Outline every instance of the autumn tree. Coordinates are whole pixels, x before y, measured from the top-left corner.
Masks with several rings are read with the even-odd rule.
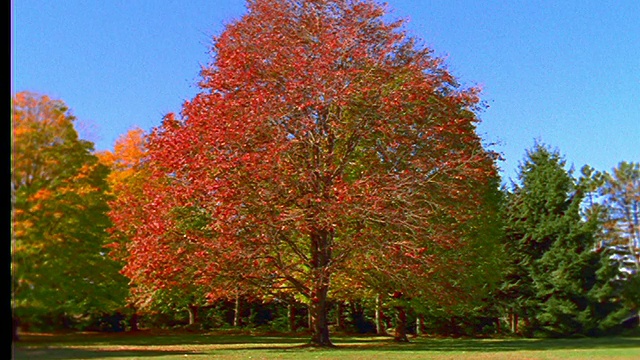
[[[98,163],[97,157],[92,154],[93,144],[79,138],[74,126],[74,118],[64,103],[45,96],[21,91],[12,100],[12,155],[11,186],[12,224],[12,302],[16,316],[26,323],[35,321],[42,316],[72,316],[94,311],[109,311],[120,305],[125,288],[124,278],[118,274],[118,265],[109,259],[104,248],[107,228],[111,226],[107,213],[108,168]]]
[[[629,251],[635,253],[640,246],[640,163],[634,163],[622,162],[610,173],[606,173],[604,179],[604,183],[600,191],[604,198],[604,205],[608,210],[608,215],[605,222],[605,226],[611,245],[617,244],[629,247]],[[640,271],[640,264],[636,263],[636,268]]]
[[[604,173],[604,183],[599,190],[604,199],[603,242],[607,250],[616,250],[604,252],[613,258],[613,262],[619,271],[618,277],[625,280],[618,285],[622,288],[622,295],[628,306],[637,312],[640,307],[640,163],[620,162],[617,167],[613,169],[611,173]]]
[[[128,300],[128,306],[131,312],[130,322],[132,329],[137,329],[136,320],[138,312],[161,310],[166,311],[187,310],[191,324],[197,321],[198,309],[216,299],[237,297],[238,291],[221,293],[213,290],[220,282],[215,279],[215,271],[207,271],[208,276],[201,276],[202,269],[211,268],[201,260],[209,257],[201,255],[193,258],[193,253],[200,253],[185,238],[186,234],[193,232],[203,232],[208,218],[195,207],[166,202],[163,215],[172,220],[172,226],[146,233],[154,239],[153,244],[165,250],[139,248],[134,243],[148,227],[142,225],[147,220],[146,211],[158,201],[157,194],[171,193],[162,189],[167,181],[152,181],[147,158],[147,135],[140,128],[133,128],[116,140],[113,151],[105,151],[98,154],[102,163],[108,166],[111,170],[108,180],[110,184],[112,197],[109,215],[115,225],[110,230],[111,242],[108,246],[112,257],[124,265],[122,273],[130,279],[130,292]],[[227,288],[236,288],[237,284],[228,284],[232,281],[227,279]],[[152,269],[145,265],[152,263],[158,265]],[[147,242],[146,247],[152,246],[152,242]]]
[[[293,288],[310,303],[313,346],[330,346],[327,313],[331,278],[356,262],[383,264],[390,258],[395,261],[380,274],[417,280],[431,276],[446,277],[453,269],[439,265],[439,255],[464,248],[468,226],[484,196],[474,189],[483,188],[496,174],[491,154],[484,149],[475,131],[479,107],[478,90],[461,87],[430,50],[405,34],[401,21],[386,22],[385,8],[372,1],[343,0],[289,1],[249,0],[247,14],[230,24],[214,42],[212,63],[202,70],[201,93],[184,105],[180,118],[170,114],[150,136],[148,148],[152,180],[146,186],[154,197],[135,221],[139,224],[131,252],[153,252],[140,271],[156,271],[175,254],[188,254],[201,265],[199,276],[206,278],[213,273],[238,274],[246,281],[274,288]],[[160,236],[176,226],[176,218],[170,215],[175,208],[189,209],[206,222],[206,226],[182,234],[182,239]]]
[[[108,150],[96,153],[100,162],[109,168],[110,172],[107,178],[110,190],[110,215],[122,208],[128,210],[127,202],[133,198],[140,199],[143,185],[149,178],[145,169],[144,160],[146,156],[146,136],[143,130],[139,128],[133,128],[116,140],[112,151]],[[107,229],[110,233],[110,243],[106,246],[110,249],[109,256],[124,266],[126,262],[128,235],[135,228],[135,224],[130,224],[125,228],[121,226],[117,232],[113,228]],[[150,294],[145,286],[137,287],[135,282],[130,282],[127,300],[127,307],[130,311],[129,326],[134,331],[138,329],[137,319],[138,311],[142,304],[151,303]]]

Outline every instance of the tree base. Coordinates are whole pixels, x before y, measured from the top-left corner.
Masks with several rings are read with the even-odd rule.
[[[410,342],[407,336],[406,335],[404,336],[398,337],[394,337],[394,341],[398,343],[408,343]]]
[[[322,348],[335,348],[338,347],[331,342],[332,341],[324,342],[320,342],[312,340],[307,344],[306,343],[305,347]]]

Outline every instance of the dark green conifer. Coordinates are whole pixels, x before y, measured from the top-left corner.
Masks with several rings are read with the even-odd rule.
[[[612,289],[609,283],[612,276],[605,261],[601,261],[602,256],[594,251],[597,240],[598,224],[597,216],[583,217],[582,206],[586,191],[565,168],[565,162],[558,152],[537,144],[520,166],[519,181],[507,195],[507,207],[505,211],[507,247],[511,260],[501,294],[506,304],[511,304],[512,318],[521,319],[513,329],[525,335],[543,334],[554,336],[566,336],[574,334],[598,334],[619,322],[621,314],[620,306],[611,302]]]

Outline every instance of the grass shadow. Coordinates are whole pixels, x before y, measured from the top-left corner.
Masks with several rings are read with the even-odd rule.
[[[384,350],[401,352],[406,351],[465,352],[497,352],[565,350],[569,349],[578,350],[584,350],[614,348],[640,348],[640,337],[603,337],[601,338],[557,339],[442,339],[420,338],[413,339],[408,343],[397,343],[390,340],[367,344],[347,342],[343,344],[338,343],[338,348],[345,350],[350,349],[360,351],[367,349],[377,349],[384,348]]]
[[[532,339],[512,338],[490,339],[461,339],[420,337],[414,338],[408,343],[396,343],[389,337],[367,336],[333,336],[334,348],[314,348],[308,346],[309,338],[301,335],[265,334],[260,335],[213,333],[168,333],[140,332],[134,333],[106,334],[102,333],[39,334],[27,334],[15,347],[16,359],[86,359],[109,358],[151,358],[155,357],[206,354],[230,355],[239,351],[259,355],[269,354],[275,356],[285,354],[289,356],[302,355],[310,353],[345,354],[355,355],[359,352],[366,354],[397,352],[399,354],[432,353],[450,354],[465,353],[488,354],[508,354],[518,351],[544,351],[622,349],[640,349],[640,336],[624,336],[593,338],[553,339]]]
[[[210,332],[191,333],[155,331],[140,331],[136,332],[116,333],[97,333],[83,332],[52,334],[29,333],[22,335],[20,341],[15,344],[19,346],[60,346],[81,345],[89,343],[97,345],[109,346],[122,345],[142,346],[157,345],[225,345],[244,344],[260,342],[294,344],[307,342],[307,338],[299,336],[271,335],[231,334]]]
[[[417,352],[431,352],[458,353],[462,352],[491,353],[522,351],[584,350],[636,348],[640,350],[640,337],[611,337],[567,339],[480,339],[454,339],[414,338],[408,343],[396,343],[391,338],[377,337],[333,337],[334,348],[317,348],[317,350],[364,351]],[[251,341],[243,342],[237,342],[238,345],[246,344],[248,346],[237,346],[227,349],[220,349],[220,351],[243,350],[247,351],[256,350],[268,351],[291,350],[314,350],[314,348],[307,345],[308,340],[304,338],[294,340],[300,345],[282,346],[292,343],[286,338],[272,338],[270,342],[266,342],[264,338],[256,337]],[[254,345],[267,343],[269,345]]]
[[[13,352],[13,359],[19,360],[24,359],[67,359],[71,360],[78,359],[93,359],[116,358],[144,358],[163,357],[171,355],[181,356],[202,354],[201,353],[188,351],[161,350],[146,350],[142,349],[136,350],[117,350],[95,349],[56,348],[15,348]]]

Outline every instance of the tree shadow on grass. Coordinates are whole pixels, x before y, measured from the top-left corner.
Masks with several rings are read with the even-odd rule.
[[[22,359],[77,359],[120,358],[124,357],[129,358],[148,358],[173,355],[197,355],[202,353],[190,351],[177,351],[169,350],[165,351],[136,349],[137,350],[117,350],[85,349],[63,348],[16,348],[13,352],[13,359],[19,360]]]
[[[75,334],[49,337],[33,335],[18,344],[16,359],[36,359],[40,358],[63,359],[84,359],[118,357],[149,357],[175,355],[198,354],[197,350],[222,354],[239,350],[244,351],[265,351],[270,353],[315,351],[308,346],[309,338],[305,336],[228,334],[203,333],[199,334]],[[316,349],[323,351],[343,351],[348,353],[365,351],[404,352],[428,352],[451,353],[467,352],[484,353],[505,353],[520,351],[576,350],[640,348],[640,336],[562,339],[442,339],[422,337],[415,338],[409,343],[395,343],[390,337],[336,336],[332,339],[336,347]],[[202,349],[181,350],[169,349],[165,351],[155,349],[117,349],[118,346],[160,346],[179,346],[202,345]],[[90,349],[85,346],[98,348],[102,346],[116,347],[115,349]],[[73,346],[84,346],[80,350]]]
[[[446,353],[469,352],[491,352],[536,351],[565,350],[586,350],[614,348],[635,348],[640,349],[640,337],[606,337],[602,338],[554,339],[436,339],[422,338],[414,339],[408,343],[398,343],[386,338],[333,338],[334,347],[329,348],[316,348],[316,350],[362,351],[417,352],[441,352]],[[282,346],[292,344],[284,338],[276,338],[273,342],[263,345],[247,345],[259,343],[258,341],[246,342],[247,346],[236,346],[217,350],[223,352],[235,350],[286,351],[308,350],[313,348],[307,345],[306,339],[296,339],[299,345]]]
[[[446,352],[493,352],[530,351],[561,350],[566,349],[583,350],[613,348],[640,348],[640,338],[634,337],[604,337],[599,338],[559,339],[432,339],[424,338],[414,339],[409,343],[396,343],[392,341],[384,341],[368,344],[354,344],[350,343],[338,344],[338,348],[344,350],[355,350],[360,351],[368,349],[375,349],[389,351],[423,351]]]
[[[274,343],[297,344],[305,342],[308,338],[297,336],[273,335],[273,336],[238,334],[196,333],[177,333],[171,332],[161,333],[141,331],[125,333],[74,333],[50,335],[33,333],[22,336],[21,341],[17,342],[18,346],[57,346],[82,345],[91,344],[99,346],[112,345],[126,345],[137,346],[160,345],[225,345],[259,343]]]

